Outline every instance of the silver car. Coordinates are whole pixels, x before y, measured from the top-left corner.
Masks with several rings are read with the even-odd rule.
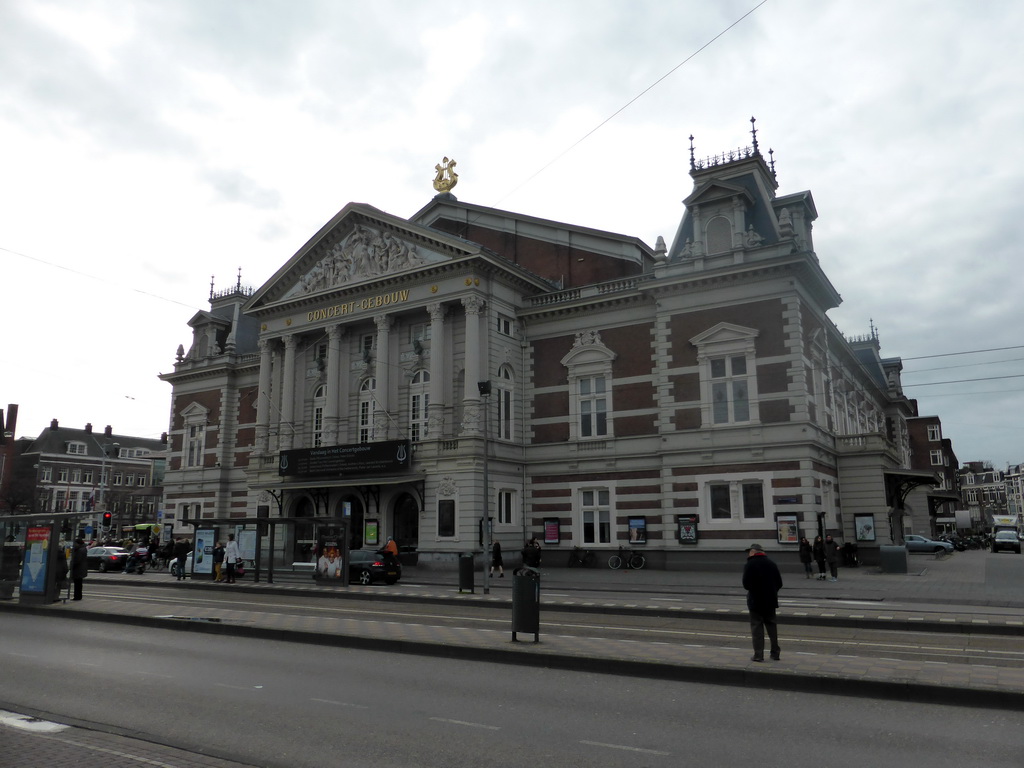
[[[951,554],[954,550],[954,546],[948,542],[930,539],[919,535],[905,535],[905,542],[908,552],[917,553]]]

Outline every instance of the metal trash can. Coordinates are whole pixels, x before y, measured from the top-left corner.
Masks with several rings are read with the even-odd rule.
[[[512,640],[517,641],[517,632],[534,633],[534,642],[539,642],[539,604],[540,582],[538,577],[527,575],[514,575],[512,586]]]
[[[459,561],[459,592],[466,590],[472,593],[474,592],[474,555],[471,553],[460,554]]]

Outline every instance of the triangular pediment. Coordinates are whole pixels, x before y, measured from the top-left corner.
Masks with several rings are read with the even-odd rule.
[[[721,345],[739,342],[749,342],[758,336],[758,330],[724,322],[716,325],[690,339],[691,343],[699,348],[703,346],[714,345]]]
[[[348,205],[303,246],[275,275],[256,292],[246,305],[246,310],[332,291],[342,290],[460,258],[481,254],[479,246],[428,228],[413,224],[367,205],[354,203]]]
[[[733,198],[739,196],[749,203],[753,203],[754,199],[749,190],[741,185],[727,183],[717,179],[698,186],[683,202],[686,206],[703,205]]]

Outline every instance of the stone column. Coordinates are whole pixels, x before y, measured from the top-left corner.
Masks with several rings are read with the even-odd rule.
[[[478,384],[481,380],[482,365],[480,347],[481,331],[484,303],[483,299],[477,296],[469,296],[462,300],[465,311],[465,362],[462,435],[482,435],[482,427]]]
[[[269,434],[271,395],[271,381],[273,354],[270,340],[262,338],[258,342],[260,353],[260,365],[256,403],[257,416],[256,421],[256,448],[258,453],[267,453],[269,449]]]
[[[428,416],[428,435],[435,438],[443,437],[445,433],[445,413],[446,407],[445,388],[451,364],[445,349],[445,323],[446,309],[440,302],[427,306],[431,322],[431,335],[429,368],[430,378]]]
[[[394,319],[388,315],[381,315],[374,318],[377,329],[377,351],[375,369],[376,388],[374,393],[377,400],[374,415],[374,441],[389,440],[391,420],[390,383],[390,331]]]
[[[281,450],[289,450],[294,446],[295,427],[294,421],[295,403],[295,376],[297,337],[294,333],[284,337],[284,355],[281,409],[281,431],[280,438]]]
[[[339,412],[342,390],[342,382],[341,365],[342,353],[341,346],[345,331],[344,327],[336,325],[328,328],[328,346],[325,387],[326,391],[326,396],[324,417],[325,425],[325,445],[338,445]]]

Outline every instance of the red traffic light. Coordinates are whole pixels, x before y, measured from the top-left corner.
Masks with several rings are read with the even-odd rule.
[[[102,514],[102,524],[105,529],[109,529],[111,525],[112,521],[112,515],[109,511]]]

